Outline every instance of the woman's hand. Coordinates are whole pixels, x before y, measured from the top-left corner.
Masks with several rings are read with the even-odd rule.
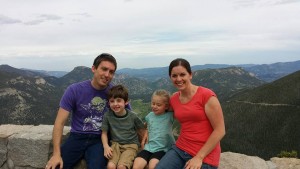
[[[196,156],[194,157],[188,161],[187,161],[185,165],[185,169],[201,169],[202,163],[202,159]]]

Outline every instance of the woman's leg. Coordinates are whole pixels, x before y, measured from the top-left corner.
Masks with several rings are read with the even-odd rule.
[[[218,168],[205,163],[203,163],[201,167],[201,169],[216,169]]]
[[[182,169],[184,166],[186,161],[172,148],[165,154],[156,166],[155,169]]]

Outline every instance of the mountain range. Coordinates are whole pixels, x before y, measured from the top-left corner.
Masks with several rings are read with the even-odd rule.
[[[238,66],[214,65],[208,68],[193,66],[193,83],[210,88],[217,94],[223,109],[226,127],[226,135],[221,143],[224,151],[231,151],[251,155],[256,155],[266,159],[275,156],[283,150],[295,150],[300,152],[299,142],[300,136],[299,124],[300,114],[300,61],[295,62],[279,63],[261,66],[257,65],[250,65]],[[68,85],[84,80],[91,79],[93,75],[90,68],[82,66],[75,67],[72,71],[60,77],[46,75],[40,71],[14,68],[8,65],[0,65],[0,124],[53,124],[57,111],[60,98]],[[150,110],[150,103],[151,94],[157,89],[166,89],[172,92],[176,91],[169,79],[167,67],[161,68],[150,68],[137,70],[133,69],[120,69],[116,74],[112,83],[125,85],[129,91],[129,95],[133,109],[142,119]],[[179,129],[178,123],[173,127]],[[275,65],[280,65],[277,70]],[[270,70],[269,75],[266,69]]]
[[[291,73],[292,73],[300,69],[300,60],[296,61],[290,62],[280,62],[269,64],[241,64],[237,65],[221,64],[213,64],[195,65],[191,67],[192,71],[208,69],[215,69],[231,67],[240,67],[249,72],[252,73],[258,78],[262,80],[267,82],[271,82]],[[122,74],[126,74],[132,76],[137,77],[141,79],[145,79],[149,81],[155,81],[163,77],[168,78],[168,67],[157,67],[155,68],[150,68],[138,69],[126,68],[118,70],[117,73]]]
[[[192,71],[207,69],[214,69],[232,67],[240,67],[251,73],[255,74],[258,78],[267,82],[271,82],[295,71],[299,70],[300,64],[300,60],[296,61],[288,62],[280,62],[269,64],[240,64],[236,65],[222,64],[212,64],[196,65],[192,66]],[[155,81],[163,77],[168,77],[168,67],[156,67],[154,68],[144,68],[140,69],[128,68],[124,68],[117,70],[117,74],[125,74],[142,79],[145,79],[149,81]],[[25,71],[30,74],[34,73],[38,73],[44,77],[48,76],[52,76],[60,78],[69,73],[70,72],[64,71],[55,71],[35,70],[22,68],[20,69]],[[10,65],[0,65],[0,69],[6,69],[5,67]]]

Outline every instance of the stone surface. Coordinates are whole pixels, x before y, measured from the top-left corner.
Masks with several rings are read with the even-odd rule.
[[[271,161],[278,167],[275,169],[300,169],[300,159],[292,158],[283,158],[273,157],[272,159],[271,157]]]
[[[33,127],[33,125],[15,125],[8,124],[4,125],[0,125],[0,138],[5,138],[9,137],[9,136],[23,131]]]
[[[21,127],[10,125],[5,126],[1,126],[0,129],[2,138],[7,138],[7,156],[5,160],[8,164],[8,168],[15,168],[13,169],[20,168],[43,168],[48,160],[50,155],[52,152],[52,135],[53,125],[25,126],[21,126]],[[64,136],[69,133],[70,127],[64,127]]]
[[[7,154],[8,148],[7,150],[8,138],[12,135],[21,132],[30,128],[34,126],[30,125],[12,125],[8,124],[6,125],[0,125],[0,166],[2,166],[7,159]]]
[[[45,166],[52,153],[52,133],[53,125],[26,126],[14,125],[0,125],[0,169],[43,169]],[[219,169],[300,169],[300,159],[290,158],[279,158],[275,157],[267,161],[255,156],[249,156],[242,154],[230,152],[223,152],[221,155],[221,159]],[[74,169],[87,169],[86,165],[84,160],[81,161]],[[70,127],[64,127],[64,139],[69,132]]]
[[[2,166],[7,159],[7,138],[2,138],[0,135],[0,166]]]
[[[33,137],[29,137],[30,133],[21,133],[23,134],[18,134],[14,135],[9,138],[8,149],[8,158],[9,158],[13,161],[15,166],[30,166],[38,168],[43,168],[45,165],[45,161],[49,160],[48,159],[48,153],[51,142],[51,140],[49,140],[37,139],[42,137],[41,134],[36,134],[38,135],[33,134]]]
[[[266,162],[262,159],[258,157],[254,156],[247,156],[243,154],[234,153],[230,152],[225,152],[221,154],[221,159],[219,169],[268,169],[268,166]]]

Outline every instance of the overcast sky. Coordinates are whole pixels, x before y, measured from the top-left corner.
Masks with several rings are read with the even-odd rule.
[[[168,66],[170,61],[179,57],[187,59],[192,65],[213,64],[268,64],[278,62],[286,62],[300,60],[300,0],[85,0],[0,0],[0,64],[7,64],[17,68],[22,68],[71,71],[75,66],[84,66],[91,67],[94,58],[101,53],[106,52],[115,56],[118,62],[118,68],[143,68]]]

